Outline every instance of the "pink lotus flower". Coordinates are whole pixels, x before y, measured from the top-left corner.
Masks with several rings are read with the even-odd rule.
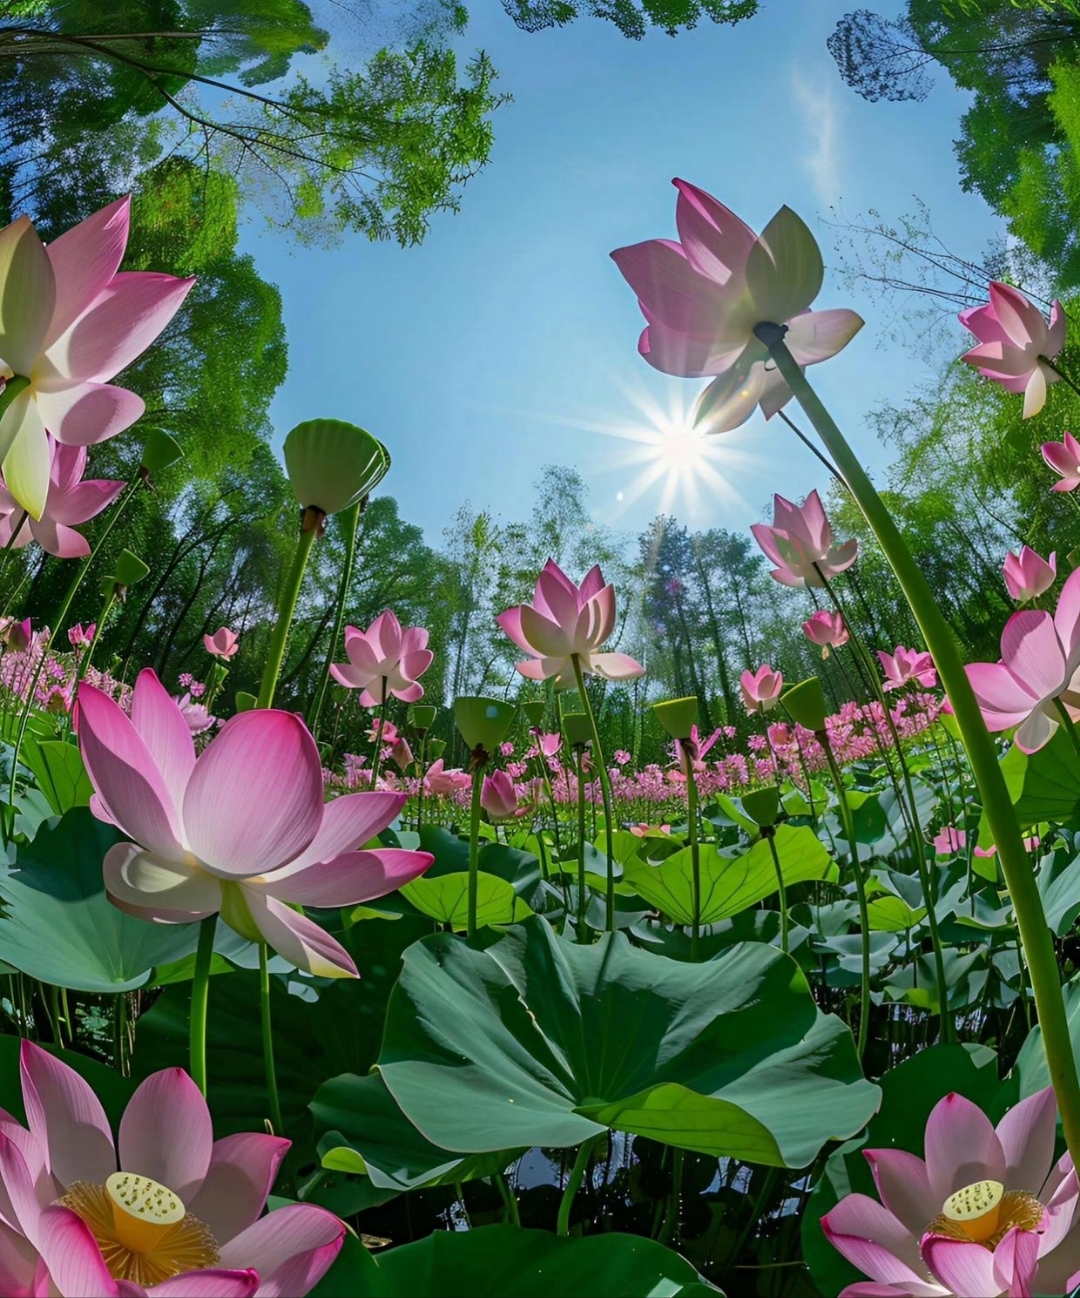
[[[706,738],[702,739],[697,724],[692,724],[689,740],[675,740],[673,745],[682,775],[687,776],[691,768],[695,773],[707,770],[703,759],[715,745],[721,736],[721,731],[718,727]]]
[[[783,689],[783,677],[781,673],[773,670],[769,664],[762,664],[755,673],[747,670],[742,673],[740,684],[742,700],[748,714],[768,712],[777,706]]]
[[[530,808],[524,807],[519,809],[517,791],[513,780],[507,772],[500,770],[484,777],[480,799],[482,808],[493,821],[516,818],[527,813]]]
[[[449,796],[458,791],[468,788],[471,783],[470,775],[458,768],[445,768],[443,759],[439,758],[429,767],[425,777],[425,786],[428,792],[436,796]]]
[[[206,706],[195,702],[192,697],[193,693],[189,692],[173,699],[181,713],[193,736],[204,732],[213,727],[219,719],[211,715]]]
[[[897,646],[893,654],[878,650],[877,655],[884,671],[885,679],[883,687],[886,692],[902,688],[913,682],[926,689],[934,688],[937,684],[937,674],[930,653],[908,649],[902,646]]]
[[[1050,442],[1042,444],[1041,451],[1045,462],[1060,475],[1060,480],[1054,484],[1051,489],[1056,492],[1072,492],[1080,483],[1080,443],[1070,432],[1065,431],[1062,442]]]
[[[96,624],[89,624],[85,626],[81,624],[76,624],[67,630],[69,641],[73,648],[77,648],[92,644],[96,631]]]
[[[1077,1252],[1074,1240],[1055,1253],[1069,1232],[1080,1197],[1080,1188],[1068,1154],[1053,1165],[1056,1114],[1052,1088],[1046,1088],[1015,1105],[995,1129],[980,1109],[956,1093],[945,1096],[931,1112],[925,1130],[925,1159],[896,1148],[864,1150],[882,1202],[858,1193],[847,1195],[822,1220],[822,1229],[831,1243],[872,1282],[848,1285],[839,1298],[930,1298],[1069,1293],[1076,1283]]]
[[[861,317],[846,309],[811,312],[807,310],[822,286],[823,268],[820,251],[809,229],[790,209],[782,207],[759,236],[707,192],[676,178],[678,242],[659,238],[615,250],[611,256],[638,298],[647,326],[639,338],[638,351],[651,365],[665,373],[688,377],[717,376],[700,398],[699,409],[712,432],[728,431],[747,421],[758,403],[768,419],[790,399],[791,392],[774,367],[766,368],[767,350],[752,333],[756,324],[768,321],[787,325],[786,343],[800,366],[821,362],[839,352],[862,326]]]
[[[954,826],[944,826],[932,840],[936,855],[950,855],[965,849],[967,836],[965,831]]]
[[[90,554],[89,542],[74,528],[93,518],[105,509],[124,488],[125,482],[110,480],[82,480],[88,453],[85,446],[74,447],[60,444],[46,434],[51,456],[48,493],[39,520],[32,517],[0,481],[0,547],[22,548],[34,540],[48,553],[63,559],[82,558]]]
[[[777,722],[769,725],[767,729],[767,742],[772,747],[784,747],[791,744],[795,741],[795,735],[790,725],[785,722]]]
[[[1018,556],[1012,552],[1008,553],[1003,566],[1003,576],[1011,597],[1019,603],[1025,603],[1038,597],[1053,586],[1056,576],[1056,552],[1051,554],[1049,560],[1045,560],[1025,544]]]
[[[192,1079],[179,1067],[154,1073],[136,1089],[122,1117],[117,1145],[98,1097],[78,1073],[36,1045],[23,1040],[19,1059],[28,1130],[5,1113],[0,1120],[0,1200],[4,1204],[0,1229],[0,1291],[35,1298],[57,1293],[66,1298],[275,1298],[279,1295],[306,1295],[333,1263],[343,1243],[345,1228],[332,1214],[314,1205],[294,1204],[262,1217],[267,1197],[290,1141],[261,1133],[237,1134],[214,1142],[210,1110]]]
[[[997,852],[996,845],[992,844],[985,848],[978,846],[974,847],[974,855],[978,857],[989,858],[996,856]],[[1028,837],[1023,839],[1024,848],[1029,852],[1033,852],[1040,846],[1041,840],[1038,835]]]
[[[103,864],[106,891],[115,906],[138,917],[162,923],[187,923],[219,912],[227,924],[252,941],[263,941],[300,969],[325,977],[356,976],[356,969],[347,952],[298,908],[352,905],[383,896],[421,874],[433,860],[429,853],[392,848],[361,850],[364,844],[388,825],[404,804],[404,794],[359,792],[323,804],[322,769],[316,744],[297,714],[267,709],[242,713],[230,718],[196,759],[189,724],[151,669],[140,673],[133,694],[130,719],[103,691],[82,684],[77,710],[77,729],[83,758],[96,795],[90,805],[99,818],[115,824],[133,841],[112,846]]]
[[[605,584],[599,565],[592,567],[578,588],[550,558],[537,579],[532,603],[507,609],[495,619],[514,643],[531,657],[515,665],[518,672],[529,679],[540,680],[554,677],[557,689],[575,685],[573,661],[576,656],[582,672],[613,680],[625,680],[643,676],[645,669],[626,653],[598,652],[615,629],[615,587]]]
[[[562,743],[562,733],[543,732],[535,729],[531,731],[537,745],[530,756],[537,752],[547,758],[555,757],[561,749]]]
[[[763,552],[778,567],[770,574],[776,581],[789,586],[823,587],[825,582],[851,566],[857,558],[858,543],[855,538],[840,545],[834,545],[832,530],[816,490],[811,492],[801,507],[778,495],[774,496],[774,525],[753,524],[751,530]]]
[[[413,627],[404,630],[393,611],[387,610],[372,622],[366,632],[350,625],[345,628],[345,646],[349,664],[333,664],[330,669],[335,679],[346,688],[362,688],[360,703],[367,707],[380,706],[390,694],[406,702],[415,702],[425,695],[418,679],[431,665],[435,655],[427,647],[429,635],[425,628]]]
[[[31,619],[27,618],[20,622],[11,617],[0,619],[0,635],[7,649],[15,653],[25,653],[30,647],[34,639]]]
[[[829,649],[839,647],[848,642],[849,633],[843,618],[839,613],[826,610],[817,610],[802,626],[804,633],[809,640],[823,649],[826,657]]]
[[[29,386],[15,397],[0,420],[0,456],[8,491],[36,519],[41,519],[49,487],[51,456],[46,430],[69,447],[98,443],[125,430],[143,414],[145,404],[137,395],[107,382],[145,351],[177,312],[195,280],[144,272],[118,272],[128,237],[130,200],[125,197],[99,211],[45,247],[26,216],[0,231],[0,292],[6,305],[0,325],[0,372],[29,379]]]
[[[1021,293],[1011,286],[995,281],[989,284],[989,304],[967,309],[959,314],[960,322],[979,339],[979,345],[966,352],[961,359],[977,368],[979,373],[1015,393],[1024,392],[1023,419],[1037,414],[1045,404],[1047,387],[1061,377],[1049,363],[1060,353],[1065,343],[1066,321],[1059,302],[1053,301],[1049,325],[1036,307]]]
[[[1002,659],[997,663],[969,663],[966,670],[988,729],[995,733],[1017,726],[1016,743],[1023,752],[1031,754],[1047,744],[1061,720],[1056,701],[1060,700],[1072,720],[1080,719],[1080,569],[1076,569],[1064,583],[1055,614],[1036,610],[1021,610],[1009,617],[1001,636]]]
[[[213,635],[204,634],[203,639],[204,647],[208,653],[223,660],[229,660],[237,653],[239,645],[239,637],[236,632],[226,627],[220,627]]]
[[[629,827],[629,832],[637,837],[643,837],[653,834],[661,833],[659,834],[669,835],[671,831],[671,824],[662,824],[658,826],[652,826],[645,822],[640,822]]]
[[[407,740],[403,737],[398,737],[391,747],[388,755],[390,760],[403,772],[413,763],[415,759]]]

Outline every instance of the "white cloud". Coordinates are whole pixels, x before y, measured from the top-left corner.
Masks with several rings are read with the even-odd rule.
[[[791,74],[791,88],[806,143],[801,162],[810,179],[818,200],[825,205],[834,204],[841,197],[841,123],[844,109],[838,94],[838,88],[823,69],[809,79],[796,67]]]

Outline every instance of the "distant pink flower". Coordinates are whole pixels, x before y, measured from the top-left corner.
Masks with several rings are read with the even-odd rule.
[[[1017,726],[1016,743],[1025,754],[1035,752],[1048,742],[1061,720],[1056,703],[1059,698],[1072,720],[1080,719],[1080,569],[1076,569],[1064,583],[1055,614],[1036,610],[1021,610],[1010,616],[1001,636],[1002,659],[997,663],[969,663],[966,670],[988,729],[994,733]]]
[[[670,824],[664,824],[657,826],[652,826],[645,822],[640,822],[629,827],[629,832],[637,837],[643,837],[652,834],[659,833],[669,835],[672,828]]]
[[[529,655],[528,659],[515,665],[518,672],[529,679],[542,680],[554,677],[557,687],[572,687],[575,682],[573,661],[576,657],[582,672],[613,680],[625,680],[643,676],[645,669],[626,653],[598,652],[615,630],[616,603],[614,586],[605,583],[599,565],[593,567],[577,587],[550,558],[537,579],[532,603],[509,608],[498,616],[497,622],[515,644]]]
[[[208,653],[223,660],[231,659],[237,652],[239,647],[239,637],[236,632],[226,627],[220,627],[213,635],[204,634],[203,639],[204,647]]]
[[[715,745],[721,735],[720,729],[715,729],[706,739],[701,737],[698,726],[692,724],[689,740],[674,740],[674,748],[681,772],[685,777],[691,769],[698,772],[706,770],[704,758]]]
[[[49,488],[51,453],[48,434],[74,448],[104,441],[131,426],[145,411],[141,397],[107,382],[145,351],[174,316],[195,281],[152,272],[119,272],[128,237],[130,198],[111,203],[45,246],[25,215],[0,231],[0,292],[6,304],[0,326],[0,354],[9,373],[29,379],[31,384],[11,402],[0,421],[0,455],[8,491],[35,518],[41,518]]]
[[[469,787],[471,782],[470,776],[465,772],[457,768],[445,768],[443,759],[439,758],[429,767],[425,777],[425,786],[430,793],[436,796],[449,796],[458,791]]]
[[[1059,301],[1053,300],[1049,326],[1040,311],[1014,287],[995,281],[989,284],[989,304],[967,309],[959,314],[960,322],[979,339],[979,344],[960,358],[977,368],[979,373],[1014,393],[1024,393],[1023,419],[1037,414],[1045,404],[1047,387],[1060,377],[1049,363],[1060,353],[1065,344],[1066,320]]]
[[[415,759],[407,740],[403,737],[399,737],[390,747],[389,758],[403,773],[412,764]]]
[[[934,688],[937,684],[937,676],[932,657],[929,653],[897,646],[893,654],[878,650],[877,655],[884,671],[885,679],[883,687],[886,692],[904,687],[915,682],[923,688]]]
[[[89,624],[85,626],[81,624],[76,624],[68,630],[69,643],[75,648],[91,644],[96,632],[96,624]]]
[[[743,672],[740,681],[742,700],[747,713],[766,712],[776,707],[783,689],[783,677],[781,673],[773,670],[768,664],[762,664],[755,673],[748,670]]]
[[[824,649],[827,654],[828,649],[839,647],[848,642],[849,633],[843,618],[839,613],[826,610],[817,610],[802,626],[805,635],[813,643]]]
[[[948,1094],[934,1107],[925,1126],[925,1160],[901,1148],[864,1149],[881,1202],[861,1193],[848,1194],[820,1221],[826,1237],[849,1262],[871,1279],[845,1287],[839,1298],[930,1298],[1067,1293],[1075,1286],[1076,1248],[1073,1240],[1055,1253],[1070,1232],[1080,1193],[1069,1155],[1054,1163],[1056,1108],[1052,1088],[1048,1087],[1015,1104],[995,1129],[980,1109],[957,1093]]]
[[[382,721],[377,716],[368,732],[368,737],[373,743],[378,742],[391,745],[398,741],[399,733],[394,723],[387,721]]]
[[[1047,442],[1042,445],[1041,452],[1046,463],[1060,475],[1060,480],[1052,485],[1052,490],[1058,492],[1072,492],[1080,483],[1080,444],[1071,432],[1065,431],[1062,442]]]
[[[34,639],[31,620],[27,618],[20,622],[11,617],[0,619],[0,637],[8,649],[15,653],[25,653],[30,647]]]
[[[967,836],[965,831],[954,826],[944,826],[933,839],[933,845],[937,855],[949,855],[960,851],[965,848]]]
[[[213,727],[217,722],[218,718],[212,716],[204,705],[194,702],[190,692],[178,697],[174,696],[173,700],[181,713],[192,735],[200,734]]]
[[[355,965],[346,951],[298,908],[353,905],[382,896],[421,874],[433,860],[429,853],[393,848],[359,849],[388,825],[404,804],[405,794],[355,793],[323,804],[322,770],[317,746],[298,715],[264,708],[231,717],[196,759],[189,724],[151,669],[137,678],[129,717],[102,692],[83,683],[77,707],[77,729],[81,752],[96,795],[90,805],[99,818],[117,825],[130,840],[111,847],[103,864],[106,891],[114,905],[141,918],[166,923],[186,923],[220,913],[225,922],[252,941],[264,941],[298,968],[324,977],[356,976]]]
[[[612,755],[612,760],[620,767],[627,765],[632,759],[631,753],[621,749],[615,749]]]
[[[515,749],[513,742],[507,741],[499,745],[499,750],[501,757],[508,758],[513,756]]]
[[[519,809],[517,793],[514,782],[507,772],[500,770],[484,777],[481,793],[481,806],[492,820],[504,820],[518,817],[526,812],[527,808]]]
[[[63,559],[83,558],[90,554],[89,542],[74,528],[93,518],[106,508],[124,488],[124,482],[112,480],[82,480],[88,453],[86,447],[70,447],[56,442],[46,434],[52,456],[48,492],[40,519],[32,517],[0,481],[0,547],[22,548],[34,540],[48,553]],[[15,540],[10,539],[17,526]]]
[[[857,558],[858,544],[856,538],[834,546],[832,530],[816,489],[811,492],[801,507],[778,495],[774,496],[774,525],[753,524],[751,530],[762,550],[777,567],[770,575],[777,581],[788,586],[822,587],[825,582],[851,566]]]
[[[677,178],[676,222],[680,242],[657,238],[615,250],[611,257],[635,293],[647,324],[637,348],[646,361],[662,372],[687,377],[717,376],[701,397],[711,433],[730,430],[745,422],[758,404],[768,419],[791,398],[790,390],[774,366],[766,366],[768,351],[752,332],[756,324],[767,321],[788,325],[785,341],[800,367],[822,361],[838,353],[862,326],[861,317],[847,309],[808,311],[823,282],[821,254],[808,228],[789,208],[781,208],[759,237],[733,213],[705,191]]]
[[[985,848],[977,846],[974,849],[974,855],[978,857],[989,858],[996,856],[997,852],[996,845],[993,844]],[[1022,841],[1026,851],[1032,852],[1039,847],[1041,840],[1039,836],[1029,836]]]
[[[268,1194],[291,1141],[262,1133],[235,1134],[215,1142],[207,1103],[187,1073],[177,1067],[154,1073],[138,1086],[121,1119],[118,1145],[97,1096],[78,1073],[35,1044],[21,1042],[20,1069],[28,1130],[5,1113],[0,1121],[0,1194],[8,1204],[0,1237],[0,1283],[5,1294],[30,1296],[58,1293],[67,1298],[274,1298],[275,1294],[306,1295],[330,1267],[342,1245],[346,1228],[332,1213],[310,1204],[293,1204],[262,1216]]]
[[[777,722],[769,725],[767,729],[768,744],[773,747],[784,747],[794,742],[794,733],[790,725],[785,722]]]
[[[1056,578],[1056,552],[1051,554],[1049,560],[1045,560],[1025,544],[1018,556],[1012,552],[1008,553],[1003,566],[1003,576],[1011,597],[1019,603],[1025,603],[1036,598],[1052,587]]]
[[[431,666],[435,655],[427,648],[429,633],[425,628],[413,627],[403,630],[393,610],[387,610],[374,620],[365,632],[348,625],[345,630],[345,649],[350,662],[341,665],[333,664],[330,669],[334,679],[347,688],[361,688],[360,703],[367,707],[380,706],[390,694],[405,702],[415,702],[425,695],[418,678]]]
[[[557,732],[543,732],[535,729],[531,732],[535,740],[537,748],[540,754],[549,758],[556,756],[562,745],[562,734]]]

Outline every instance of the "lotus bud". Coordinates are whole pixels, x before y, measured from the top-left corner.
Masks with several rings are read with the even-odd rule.
[[[357,503],[382,480],[390,466],[390,457],[384,445],[360,427],[335,419],[317,419],[298,424],[286,437],[284,447],[286,470],[295,494],[302,507],[323,517],[340,512]]]
[[[529,700],[519,704],[519,708],[526,718],[530,729],[536,729],[541,725],[546,708],[546,702],[542,700]]]
[[[795,721],[806,729],[817,733],[825,731],[825,702],[822,686],[819,678],[811,677],[788,690],[782,695],[781,702]]]
[[[671,738],[678,741],[689,739],[697,719],[698,703],[696,696],[682,698],[660,702],[653,705],[653,712],[660,724]]]
[[[505,701],[479,696],[456,698],[454,704],[455,720],[458,730],[469,749],[475,766],[482,766],[508,735],[516,713],[516,706]]]
[[[592,730],[587,713],[563,713],[563,730],[569,746],[580,749],[592,739]]]

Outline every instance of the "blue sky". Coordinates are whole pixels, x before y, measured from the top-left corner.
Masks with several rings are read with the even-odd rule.
[[[912,210],[914,194],[928,203],[937,233],[957,251],[978,256],[998,227],[979,197],[961,193],[951,144],[965,103],[942,76],[925,104],[868,104],[843,85],[824,43],[850,0],[767,0],[759,16],[732,29],[705,23],[693,32],[628,42],[611,23],[589,20],[533,35],[518,31],[496,0],[476,0],[462,49],[487,48],[514,102],[498,110],[493,162],[465,188],[461,214],[437,217],[423,246],[371,245],[355,237],[330,250],[297,248],[253,221],[243,239],[264,275],[282,288],[291,370],[272,407],[279,439],[300,419],[329,415],[362,424],[388,444],[395,464],[383,487],[434,542],[464,499],[506,520],[528,517],[531,485],[546,463],[574,465],[586,479],[593,516],[619,531],[632,534],[664,507],[695,527],[743,528],[760,518],[773,490],[794,498],[826,485],[822,468],[778,420],[753,419],[709,449],[710,470],[663,473],[642,487],[650,447],[609,434],[655,426],[654,416],[688,407],[703,381],[668,378],[651,369],[635,352],[641,321],[634,298],[607,254],[615,247],[653,237],[675,237],[673,176],[683,176],[713,193],[757,230],[786,202],[818,232],[827,264],[835,260],[831,234],[818,221],[837,202],[849,217],[873,207],[889,218]],[[868,324],[841,355],[809,372],[827,403],[874,471],[888,461],[861,422],[867,410],[931,378],[932,369],[907,352],[879,347],[889,310],[867,296],[844,288],[830,271],[817,306],[853,306]]]

